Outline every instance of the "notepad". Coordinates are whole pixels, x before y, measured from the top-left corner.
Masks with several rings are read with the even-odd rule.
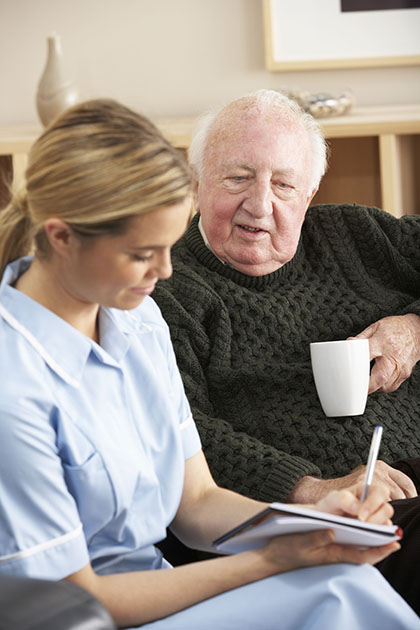
[[[288,504],[276,502],[218,538],[212,543],[216,550],[225,553],[236,553],[260,547],[267,543],[272,536],[312,531],[323,529],[334,529],[337,543],[355,546],[361,548],[384,545],[402,538],[402,529],[395,525],[379,525],[365,522],[355,519]]]

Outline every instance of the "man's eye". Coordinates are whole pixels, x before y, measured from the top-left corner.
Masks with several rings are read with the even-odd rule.
[[[245,176],[233,176],[229,178],[230,181],[234,183],[241,183],[247,180],[247,177]]]

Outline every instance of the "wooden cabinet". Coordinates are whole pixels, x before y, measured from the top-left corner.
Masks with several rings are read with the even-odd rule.
[[[321,125],[328,140],[330,151],[329,167],[314,201],[319,203],[338,202],[351,202],[378,206],[397,216],[409,213],[420,214],[420,105],[403,106],[404,105],[356,108],[344,116],[320,119]],[[23,177],[27,153],[33,141],[41,131],[38,126],[0,126],[0,175],[9,172],[17,182]],[[190,118],[156,119],[156,123],[168,139],[176,146],[184,149],[188,148],[195,119]]]
[[[347,115],[320,121],[330,146],[330,165],[314,201],[319,203],[336,202],[352,202],[378,206],[397,216],[404,214],[420,214],[420,104],[409,106],[389,106],[356,108]]]

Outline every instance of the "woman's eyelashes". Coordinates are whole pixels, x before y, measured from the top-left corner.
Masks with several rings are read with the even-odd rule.
[[[153,253],[149,253],[151,254],[143,254],[145,255],[139,254],[131,254],[132,261],[133,260],[137,262],[144,262],[149,260],[152,259],[153,255]]]

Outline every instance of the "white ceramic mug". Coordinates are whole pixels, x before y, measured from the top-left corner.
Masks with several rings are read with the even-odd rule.
[[[370,373],[369,339],[356,339],[352,340],[346,340],[310,343],[312,369],[319,399],[325,415],[329,417],[360,415],[364,413],[367,399]]]

